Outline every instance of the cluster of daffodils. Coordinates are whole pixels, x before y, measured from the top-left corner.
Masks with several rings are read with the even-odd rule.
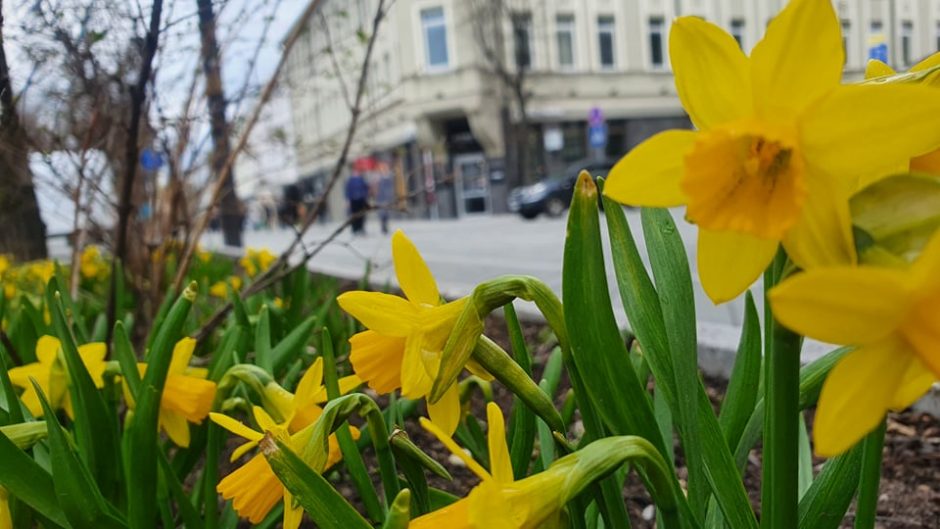
[[[849,199],[861,188],[908,169],[940,175],[940,125],[923,117],[940,115],[940,55],[935,55],[912,69],[912,75],[896,77],[888,66],[875,62],[869,69],[870,82],[850,85],[841,84],[844,56],[839,20],[829,1],[793,0],[769,25],[766,35],[747,58],[732,37],[712,24],[694,17],[680,17],[672,26],[670,49],[679,96],[697,131],[672,130],[655,135],[625,156],[613,169],[604,194],[624,204],[659,207],[686,206],[686,218],[698,226],[698,269],[705,292],[718,304],[737,297],[762,274],[782,246],[791,261],[801,270],[769,293],[776,319],[800,334],[828,342],[857,346],[829,376],[819,402],[815,432],[815,450],[821,455],[837,455],[853,445],[877,424],[887,409],[906,408],[940,376],[940,243],[936,235],[912,264],[889,270],[859,263]]]

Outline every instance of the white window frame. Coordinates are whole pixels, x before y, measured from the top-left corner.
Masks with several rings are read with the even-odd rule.
[[[617,22],[615,15],[611,13],[598,13],[595,20],[595,32],[597,48],[597,52],[596,59],[599,70],[605,72],[609,72],[616,71],[618,67],[618,60],[616,32]],[[603,62],[602,56],[601,33],[608,32],[611,37],[611,45],[612,65],[606,65]],[[605,32],[601,28],[601,19],[609,19],[609,25],[605,22]]]
[[[556,52],[556,66],[561,71],[574,71],[578,69],[577,44],[577,18],[575,14],[570,12],[560,12],[555,15],[554,45]],[[559,37],[563,30],[569,34],[571,47],[570,52],[571,60],[571,64],[562,64],[561,59],[561,48],[559,44]],[[565,22],[559,23],[559,19],[563,17],[567,19]]]
[[[414,5],[414,19],[418,31],[414,32],[416,43],[416,50],[420,50],[419,60],[424,72],[430,74],[443,73],[452,71],[457,63],[456,49],[453,42],[453,34],[449,10],[442,4],[427,2],[429,3],[419,3]],[[445,31],[445,41],[447,48],[447,63],[434,65],[431,64],[425,24],[421,13],[434,9],[440,9],[442,13],[442,24]]]

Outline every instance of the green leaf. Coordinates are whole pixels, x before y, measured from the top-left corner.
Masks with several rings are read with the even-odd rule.
[[[286,445],[269,434],[260,442],[261,451],[280,480],[304,509],[317,526],[322,529],[373,529],[370,525],[323,476],[311,468]]]
[[[749,290],[745,297],[745,311],[742,332],[732,372],[719,417],[719,423],[730,448],[736,446],[758,400],[761,373],[762,351],[762,337],[757,307]]]
[[[886,428],[886,421],[882,420],[880,425],[873,431],[867,435],[863,442],[861,458],[861,473],[856,508],[855,529],[874,529],[876,520],[882,462]]]
[[[157,494],[157,468],[159,431],[158,422],[160,403],[174,348],[196,295],[196,282],[190,284],[172,307],[157,333],[152,349],[148,355],[148,366],[140,388],[133,418],[126,427],[126,439],[127,451],[125,464],[127,468],[128,521],[131,529],[155,528],[157,506],[154,501]]]
[[[136,402],[142,384],[133,347],[128,336],[123,322],[119,321],[115,323],[113,343],[113,353],[119,363],[123,377],[123,381],[128,387],[130,393],[134,398]]]
[[[158,451],[158,458],[160,473],[160,477],[166,485],[169,490],[169,492],[177,506],[180,516],[186,529],[203,529],[203,523],[199,514],[195,509],[173,469],[172,470],[164,452]]]
[[[672,216],[667,209],[642,208],[641,213],[644,236],[665,325],[672,331],[667,334],[676,379],[675,388],[699,388],[701,384],[698,367],[695,303],[688,257]],[[708,489],[702,454],[697,413],[697,397],[694,390],[676,392],[678,412],[675,418],[682,438],[682,445],[689,472],[688,485],[690,506],[699,519],[704,519]]]
[[[336,431],[337,440],[342,453],[345,464],[364,504],[369,517],[379,523],[384,520],[384,509],[380,502],[358,448],[352,437],[348,424],[341,424]],[[324,382],[329,401],[341,397],[332,342],[328,329],[324,328],[321,335],[321,345],[320,349],[323,360],[323,368]],[[394,483],[391,487],[397,494],[398,480],[395,476]],[[387,496],[387,501],[391,502],[394,496]]]
[[[255,363],[262,368],[274,375],[274,367],[272,355],[271,340],[271,324],[269,311],[267,305],[263,305],[261,309],[255,332]]]
[[[71,526],[77,529],[126,529],[126,525],[118,516],[116,511],[103,497],[89,469],[73,450],[52,409],[37,383],[33,380],[33,386],[39,397],[48,429],[48,436],[50,449],[53,485],[58,502]]]
[[[303,348],[311,338],[315,327],[320,318],[315,315],[308,318],[296,327],[272,348],[270,355],[272,359],[272,363],[274,371],[279,371],[291,360],[297,357]]]
[[[665,397],[675,417],[678,409],[677,389],[674,385],[675,378],[665,324],[661,312],[659,299],[642,261],[622,207],[605,196],[603,201],[615,270],[621,299],[632,327],[643,349],[644,355],[660,390],[665,392]],[[740,473],[737,469],[701,381],[694,387],[684,387],[682,391],[695,393],[698,402],[697,409],[702,454],[709,483],[723,513],[735,529],[757,529],[757,523],[744,488]]]
[[[4,345],[0,342],[0,385],[3,392],[2,396],[7,408],[6,415],[9,423],[22,423],[25,419],[23,408],[17,396],[16,388],[13,385],[9,377],[9,365],[7,359],[7,353]]]
[[[78,349],[65,313],[56,278],[52,277],[48,285],[47,292],[47,300],[52,316],[53,325],[60,343],[69,377],[69,392],[74,412],[74,428],[79,452],[89,469],[102,493],[109,498],[116,498],[119,494],[121,479],[121,472],[117,422],[80,357]]]
[[[50,474],[18,447],[0,431],[0,458],[3,462],[0,466],[0,485],[7,489],[11,495],[24,503],[60,527],[68,528],[70,525],[55,494],[55,486]]]
[[[799,430],[798,445],[799,449],[798,470],[798,497],[802,498],[812,485],[814,477],[813,468],[812,449],[806,425],[805,419],[800,412],[799,419]]]
[[[514,396],[510,416],[508,434],[511,461],[514,475],[516,479],[521,479],[527,475],[528,468],[531,461],[536,431],[536,421],[535,416],[518,396]],[[514,360],[527,375],[531,378],[531,357],[526,345],[520,324],[513,305],[509,303],[504,306],[504,313],[509,335]]]
[[[798,521],[800,529],[838,529],[855,494],[859,478],[862,442],[851,450],[835,458],[828,460],[817,478],[799,503]]]

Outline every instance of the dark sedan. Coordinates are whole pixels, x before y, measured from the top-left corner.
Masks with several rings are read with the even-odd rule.
[[[519,213],[523,218],[532,219],[543,213],[550,217],[559,217],[569,206],[573,192],[574,185],[581,170],[586,170],[594,177],[605,176],[616,162],[613,158],[603,160],[583,160],[569,165],[563,173],[552,175],[534,184],[513,189],[509,195],[508,202],[510,211]]]

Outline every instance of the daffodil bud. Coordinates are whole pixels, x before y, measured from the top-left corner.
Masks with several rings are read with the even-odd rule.
[[[37,442],[45,438],[47,434],[47,423],[44,421],[36,421],[2,426],[0,426],[0,432],[9,439],[19,448],[25,450],[31,447]]]
[[[916,258],[932,235],[940,226],[940,176],[913,173],[893,176],[870,185],[851,198],[850,206],[858,254],[861,263],[885,266],[905,266]]]
[[[384,524],[382,529],[407,529],[411,518],[410,506],[411,500],[411,494],[409,489],[402,489],[390,507]]]

